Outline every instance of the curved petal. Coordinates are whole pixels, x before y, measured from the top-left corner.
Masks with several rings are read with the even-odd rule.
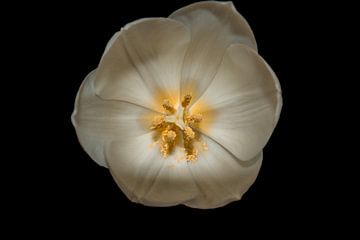
[[[120,31],[119,31],[115,33],[111,38],[107,44],[104,51],[103,56],[106,54],[115,41],[119,36],[120,35]]]
[[[157,145],[153,143],[153,135],[151,133],[134,138],[113,142],[106,151],[106,156],[109,167],[113,177],[126,196],[132,201],[152,206],[170,206],[179,204],[185,201],[188,201],[198,194],[198,189],[194,183],[190,172],[185,161],[180,161],[177,156],[179,156],[179,150],[174,154],[165,159],[161,156]]]
[[[220,145],[208,137],[204,137],[208,146],[208,151],[200,153],[197,161],[189,166],[193,177],[196,182],[201,195],[196,196],[194,199],[185,203],[186,206],[197,208],[215,208],[223,206],[233,201],[239,200],[254,182],[259,172],[262,161],[262,152],[258,153],[251,161],[242,162]]]
[[[190,40],[190,33],[186,27],[181,23],[171,19],[159,18],[142,19],[129,24],[123,28],[109,49],[105,53],[101,60],[94,84],[96,93],[103,99],[114,99],[134,103],[156,110],[161,111],[161,103],[164,98],[168,98],[173,101],[178,101],[178,92],[180,80],[180,73],[183,59],[185,54],[186,48]]]
[[[276,126],[279,120],[281,111],[282,109],[283,103],[282,96],[282,92],[280,83],[276,75],[272,69],[268,64],[267,62],[263,61],[265,64],[267,68],[271,73],[272,76],[274,80],[275,87],[277,91],[277,104],[275,112],[275,120],[274,125]]]
[[[191,31],[191,42],[185,56],[181,78],[181,94],[193,93],[195,101],[203,93],[214,77],[221,62],[223,56],[227,47],[233,43],[242,43],[256,50],[257,48],[254,36],[247,22],[236,10],[232,2],[224,2],[206,1],[189,5],[174,12],[169,17],[185,24]]]
[[[198,102],[194,104],[192,111],[201,112],[201,106],[205,103],[213,109],[203,111],[203,123],[200,125],[199,130],[221,144],[238,158],[244,161],[251,159],[264,147],[276,125],[281,108],[281,93],[278,81],[275,75],[265,62],[255,51],[248,47],[241,44],[234,44],[228,48],[218,72],[211,84]]]
[[[146,124],[148,122],[150,127],[151,119],[156,113],[136,105],[124,102],[109,100],[103,100],[95,95],[93,87],[93,83],[96,71],[94,70],[86,77],[79,90],[76,98],[74,111],[72,115],[72,122],[75,128],[80,143],[85,150],[95,162],[102,166],[107,166],[105,161],[104,148],[110,142],[119,139],[125,139],[147,133]]]

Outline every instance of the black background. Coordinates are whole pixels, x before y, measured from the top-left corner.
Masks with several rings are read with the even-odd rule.
[[[77,4],[54,3],[30,6],[38,11],[30,11],[22,17],[17,31],[21,36],[18,43],[29,51],[20,59],[28,66],[23,69],[29,79],[18,92],[25,92],[31,104],[24,97],[19,99],[25,112],[31,109],[31,113],[20,119],[20,124],[26,118],[29,133],[23,134],[19,144],[26,142],[24,151],[12,150],[16,159],[20,158],[26,161],[21,166],[14,160],[18,174],[9,178],[17,187],[11,187],[12,200],[15,205],[9,206],[13,223],[22,222],[26,224],[34,223],[54,230],[58,233],[77,228],[86,223],[89,229],[93,230],[104,224],[125,232],[131,226],[156,226],[153,231],[171,230],[175,234],[198,230],[210,233],[219,231],[221,226],[225,226],[224,234],[237,232],[242,234],[277,233],[283,235],[289,230],[295,235],[319,228],[319,222],[333,214],[323,197],[328,187],[325,176],[318,170],[328,161],[322,155],[326,147],[322,147],[320,137],[313,132],[322,133],[321,122],[317,117],[326,109],[325,99],[318,95],[319,86],[334,84],[329,78],[324,78],[322,70],[328,67],[321,64],[324,58],[324,37],[330,25],[336,29],[336,21],[329,17],[330,8],[329,4],[318,7],[309,2],[283,2],[271,3],[247,1],[234,1],[235,6],[250,24],[258,44],[259,53],[271,66],[279,78],[283,93],[283,107],[279,123],[264,151],[263,165],[255,183],[240,201],[212,210],[200,210],[179,206],[164,208],[147,207],[130,202],[115,184],[108,170],[97,165],[81,148],[70,120],[76,93],[85,76],[96,67],[107,42],[113,34],[126,24],[137,19],[147,17],[164,17],[193,1],[133,1],[125,3],[114,3],[104,2]],[[263,226],[275,226],[262,232]],[[29,94],[28,86],[35,90]]]

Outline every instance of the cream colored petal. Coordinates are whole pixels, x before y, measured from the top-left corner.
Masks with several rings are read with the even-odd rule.
[[[112,143],[106,152],[106,156],[110,171],[118,185],[130,200],[139,203],[151,206],[169,206],[176,205],[194,198],[198,194],[198,190],[193,180],[185,160],[179,161],[179,151],[165,159],[160,155],[158,145],[153,143],[153,136],[150,132],[149,134],[140,136],[126,140],[117,141]]]
[[[180,150],[166,159],[162,158],[159,153],[158,146],[153,144],[152,134],[150,133],[126,140],[113,141],[106,150],[106,157],[109,168],[115,181],[125,194],[131,201],[150,206],[171,206],[181,204],[196,208],[214,208],[222,206],[232,201],[239,200],[242,196],[254,182],[260,169],[262,158],[262,152],[251,161],[243,162],[237,159],[221,146],[209,138],[204,137],[208,145],[209,150],[200,154],[198,160],[194,163],[188,163],[183,158]]]
[[[240,44],[234,44],[228,48],[218,72],[211,84],[198,102],[192,108],[193,111],[201,111],[201,105],[207,104],[213,110],[203,112],[203,122],[200,126],[200,131],[209,136],[230,151],[238,158],[245,161],[253,158],[266,144],[278,120],[282,105],[280,85],[275,75],[265,62],[255,51],[248,47]]]
[[[238,159],[220,145],[209,138],[205,137],[204,138],[208,146],[208,151],[202,152],[196,162],[189,165],[193,177],[198,187],[200,194],[190,201],[184,203],[186,205],[195,208],[215,208],[223,206],[233,201],[239,200],[254,182],[259,172],[262,161],[262,152],[258,153],[252,160],[244,162]]]
[[[105,161],[104,150],[105,146],[112,141],[119,139],[125,139],[141,135],[147,133],[146,122],[148,122],[150,127],[151,118],[157,114],[139,106],[125,102],[110,100],[104,100],[95,95],[93,87],[93,83],[96,71],[92,71],[86,78],[79,89],[76,99],[74,111],[72,115],[72,122],[75,128],[79,140],[83,148],[95,162],[102,166],[107,166]]]
[[[111,46],[107,50],[100,62],[94,85],[96,93],[103,99],[114,99],[133,103],[160,111],[162,110],[161,103],[164,98],[168,98],[174,102],[178,100],[178,92],[180,81],[180,74],[183,58],[185,54],[186,48],[190,40],[190,31],[181,23],[171,19],[159,18],[153,18],[151,19],[142,19],[129,24],[123,28]]]
[[[104,55],[106,54],[115,41],[119,36],[120,35],[120,31],[118,32],[116,32],[111,38],[107,44],[103,54]]]
[[[223,56],[227,47],[233,43],[242,43],[256,50],[256,42],[253,34],[247,22],[237,11],[231,2],[224,2],[207,1],[203,2],[195,3],[180,9],[171,14],[170,18],[174,19],[181,22],[191,29],[191,42],[185,56],[181,79],[181,89],[182,95],[186,94],[190,92],[194,95],[193,99],[197,99],[205,90],[212,80],[216,73],[221,62]]]
[[[274,80],[275,87],[277,91],[277,104],[275,112],[275,120],[274,125],[276,126],[277,122],[278,123],[280,116],[283,103],[282,96],[282,92],[280,83],[276,75],[272,69],[268,64],[268,63],[263,60],[268,70],[270,71],[272,76]]]

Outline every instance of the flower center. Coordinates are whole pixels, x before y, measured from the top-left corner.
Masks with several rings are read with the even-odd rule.
[[[194,146],[195,141],[199,141],[199,135],[192,129],[202,121],[202,114],[190,114],[188,107],[190,103],[192,98],[191,94],[187,94],[183,99],[180,105],[177,110],[173,107],[172,103],[167,99],[164,100],[162,106],[165,110],[165,114],[157,116],[154,118],[150,129],[155,131],[160,135],[159,141],[161,154],[165,159],[172,152],[175,146],[182,143],[186,158],[187,161],[194,161],[197,159],[198,151]],[[206,147],[204,144],[204,148]]]

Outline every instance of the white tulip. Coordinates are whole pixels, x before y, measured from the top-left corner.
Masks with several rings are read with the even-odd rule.
[[[109,169],[117,184],[131,201],[153,206],[170,206],[180,204],[195,208],[215,208],[240,199],[256,179],[262,162],[262,151],[278,121],[282,105],[281,91],[278,79],[265,61],[258,55],[255,38],[247,22],[236,10],[231,2],[198,2],[177,10],[167,18],[144,18],[128,24],[115,34],[106,47],[98,68],[90,73],[83,82],[77,95],[72,120],[81,145],[94,161]]]

